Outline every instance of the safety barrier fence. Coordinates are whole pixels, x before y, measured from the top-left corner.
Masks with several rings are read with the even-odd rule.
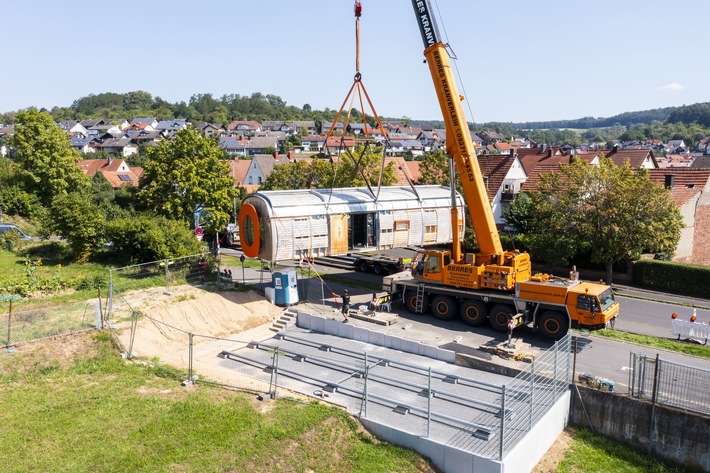
[[[220,269],[219,264],[219,258],[207,253],[155,261],[118,268],[109,269],[109,283],[106,319],[119,317],[130,317],[130,312],[126,314],[115,314],[115,301],[121,299],[128,291],[137,290],[156,289],[169,294],[172,287],[184,284],[199,286],[219,280]]]
[[[47,306],[42,305],[29,308],[24,306],[20,309],[10,301],[7,309],[0,313],[0,345],[8,346],[29,341],[62,335],[89,329],[101,327],[100,307],[98,299],[91,301],[84,301],[59,305]]]
[[[631,396],[648,400],[652,402],[703,414],[710,415],[710,370],[695,367],[662,359],[657,355],[653,357],[631,352],[630,357],[629,384],[629,391]]]

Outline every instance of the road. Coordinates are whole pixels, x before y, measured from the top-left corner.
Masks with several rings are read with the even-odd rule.
[[[665,294],[634,290],[627,287],[618,291],[616,297],[620,304],[620,315],[615,328],[619,330],[646,335],[665,337],[670,337],[670,326],[671,314],[676,313],[680,319],[688,320],[695,310],[699,321],[710,322],[710,301]]]

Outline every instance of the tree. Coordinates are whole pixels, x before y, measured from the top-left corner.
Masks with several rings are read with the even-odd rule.
[[[431,185],[442,185],[449,186],[449,180],[450,180],[448,168],[449,156],[443,151],[440,150],[427,154],[420,164],[420,173],[421,175],[417,182],[418,184]]]
[[[311,165],[305,161],[297,161],[292,163],[282,164],[274,166],[272,171],[260,187],[261,190],[279,190],[302,189],[307,189],[311,188],[313,184],[309,178]]]
[[[363,174],[371,186],[376,186],[379,179],[382,151],[379,147],[369,149],[363,154],[364,147],[360,146],[352,153],[342,153],[337,162],[315,158],[309,162],[305,161],[296,161],[292,163],[276,165],[260,188],[264,190],[278,190],[324,188],[361,187],[366,185]],[[389,164],[383,169],[382,186],[388,186],[396,182],[393,166]],[[357,170],[355,161],[359,163]]]
[[[604,264],[606,269],[606,282],[611,284],[613,264],[620,261],[632,261],[639,258],[643,251],[663,252],[672,255],[680,238],[680,231],[683,226],[680,212],[673,202],[669,191],[658,184],[650,181],[647,169],[633,170],[628,163],[622,166],[614,165],[610,159],[602,156],[599,165],[592,166],[581,160],[574,160],[569,164],[560,166],[560,172],[541,175],[536,192],[531,193],[532,205],[532,218],[528,221],[531,252],[538,256],[543,255],[558,262],[568,260],[586,246],[590,249],[592,262]]]
[[[332,168],[335,176],[333,185],[325,182],[319,187],[333,187],[337,188],[350,187],[360,187],[366,185],[365,179],[373,186],[377,185],[382,164],[382,146],[369,147],[365,149],[362,145],[358,145],[353,152],[345,151],[341,154],[337,164]],[[394,172],[394,168],[391,163],[383,168],[382,181],[382,186],[388,186],[393,184],[397,181]]]
[[[11,144],[14,150],[15,159],[19,169],[18,173],[27,192],[35,194],[44,205],[48,206],[58,197],[74,191],[82,192],[88,189],[90,185],[89,179],[84,175],[78,164],[80,157],[79,153],[70,147],[69,137],[54,122],[50,114],[38,112],[35,108],[17,114],[18,123]]]
[[[140,181],[137,198],[144,207],[160,215],[189,223],[198,207],[203,209],[203,224],[209,233],[222,230],[228,221],[237,192],[233,178],[229,174],[229,163],[223,160],[224,152],[214,140],[205,137],[196,129],[191,128],[184,130],[180,130],[172,142],[164,141],[146,151],[149,160]]]
[[[45,227],[68,240],[72,249],[74,260],[80,263],[86,262],[98,249],[102,248],[104,237],[105,218],[102,212],[82,194],[74,192],[57,197],[51,205],[49,217],[45,223]]]

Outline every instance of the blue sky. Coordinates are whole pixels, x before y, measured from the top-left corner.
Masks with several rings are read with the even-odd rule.
[[[189,1],[81,4],[63,1],[22,0],[5,2],[1,8],[3,48],[0,88],[0,113],[28,107],[69,106],[76,99],[94,93],[144,90],[171,102],[186,101],[196,93],[251,95],[255,92],[278,95],[290,105],[338,109],[352,84],[355,67],[353,0]],[[585,117],[606,117],[625,112],[710,101],[710,67],[707,32],[703,22],[710,18],[710,0],[596,0],[591,3],[571,0],[498,0],[437,0],[439,27],[458,57],[459,87],[467,96],[466,113],[469,121],[536,121]],[[362,0],[360,72],[378,115],[440,120],[441,114],[422,53],[423,49],[410,0]]]

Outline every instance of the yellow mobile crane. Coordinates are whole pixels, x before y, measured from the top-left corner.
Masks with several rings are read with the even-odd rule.
[[[432,312],[435,317],[444,320],[458,316],[471,325],[479,325],[488,320],[492,327],[502,332],[523,324],[536,327],[546,336],[559,340],[573,324],[590,329],[602,328],[614,321],[620,309],[609,286],[579,281],[576,271],[571,272],[569,279],[532,274],[529,253],[503,250],[472,140],[452,71],[447,48],[441,41],[429,0],[412,0],[424,46],[424,55],[428,64],[446,127],[446,149],[450,162],[452,250],[422,250],[417,252],[410,275],[407,271],[384,278],[384,289],[392,294],[393,298],[402,297],[409,310],[416,313]],[[455,196],[455,169],[459,174],[474,231],[480,247],[479,253],[466,256],[461,249],[462,220],[459,216]]]

